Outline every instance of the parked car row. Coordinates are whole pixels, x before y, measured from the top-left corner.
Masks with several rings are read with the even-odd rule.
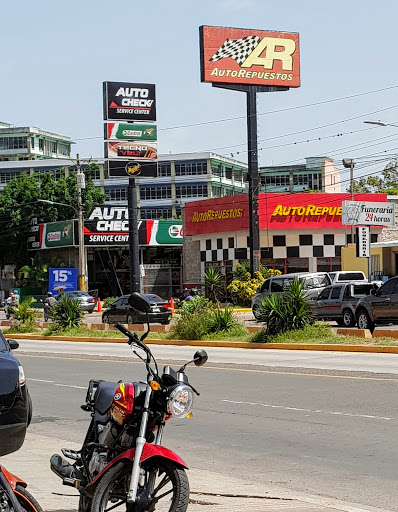
[[[364,273],[360,271],[338,271],[329,273],[324,272],[287,274],[268,278],[261,286],[252,300],[252,309],[254,317],[258,320],[261,301],[268,295],[285,293],[290,287],[294,279],[300,280],[305,290],[315,318],[323,320],[334,320],[341,326],[352,327],[358,322],[358,327],[372,329],[378,323],[390,323],[398,320],[398,278],[393,278],[383,284],[380,280],[369,283]]]

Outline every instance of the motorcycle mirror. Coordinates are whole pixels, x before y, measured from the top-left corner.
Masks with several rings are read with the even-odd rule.
[[[8,339],[8,342],[11,350],[14,350],[19,348],[19,344],[18,341],[17,341],[13,339]]]
[[[146,297],[137,292],[133,292],[130,296],[128,300],[129,305],[135,309],[141,312],[145,313],[149,313],[151,308],[151,307],[150,303]]]
[[[208,355],[206,351],[202,349],[200,349],[194,354],[194,358],[193,360],[195,365],[199,367],[204,365],[207,361],[208,359]]]

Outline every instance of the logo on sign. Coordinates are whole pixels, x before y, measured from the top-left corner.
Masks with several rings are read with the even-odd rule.
[[[139,163],[137,162],[130,162],[126,165],[125,170],[126,168],[126,173],[130,176],[135,176],[140,174],[141,172],[141,167]]]

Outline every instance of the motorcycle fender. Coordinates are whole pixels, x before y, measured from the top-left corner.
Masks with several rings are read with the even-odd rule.
[[[153,457],[158,457],[173,461],[181,467],[187,469],[188,467],[182,458],[172,451],[162,446],[145,443],[140,461],[141,463]],[[97,475],[93,481],[88,484],[85,490],[89,495],[94,493],[97,485],[104,474],[112,467],[119,462],[128,460],[133,461],[135,453],[135,447],[124,452],[115,458]]]
[[[27,487],[27,485],[23,480],[9,472],[3,467],[5,466],[0,466],[0,470],[3,474],[12,489],[15,490],[17,484],[19,484],[24,487]]]

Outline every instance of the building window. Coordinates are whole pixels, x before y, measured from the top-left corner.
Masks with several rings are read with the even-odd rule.
[[[324,255],[324,247],[322,246],[313,246],[313,256],[316,257],[323,257]]]
[[[341,258],[339,257],[318,257],[317,260],[317,271],[320,272],[330,272],[337,271],[341,270]]]
[[[122,187],[124,188],[105,188],[105,190],[106,200],[111,201],[127,201],[127,187]]]
[[[59,142],[58,148],[59,154],[63,156],[69,156],[70,152],[70,147],[68,144],[60,143]]]
[[[274,235],[273,238],[273,245],[274,247],[281,246],[283,247],[286,246],[286,236],[284,235],[279,235],[281,236]]]
[[[27,144],[27,137],[3,137],[5,138],[0,138],[0,150],[19,149],[24,149],[28,147]]]
[[[44,151],[44,139],[39,139],[39,150]]]
[[[225,178],[229,180],[232,180],[232,168],[225,168]]]
[[[228,247],[230,248],[234,248],[234,239],[233,237],[229,237],[228,240]]]
[[[180,198],[201,197],[207,197],[207,184],[200,184],[198,185],[176,185],[176,198]]]
[[[243,174],[241,170],[234,170],[233,173],[233,179],[236,181],[241,182],[242,180],[242,176]]]
[[[290,183],[290,180],[289,175],[280,175],[278,176],[261,176],[261,185],[264,186],[277,186],[288,187]]]
[[[211,165],[211,173],[213,176],[220,177],[221,175],[222,169],[221,164],[217,164],[213,163]]]
[[[175,162],[175,172],[176,176],[199,175],[207,174],[207,161],[201,161],[195,162]]]
[[[219,187],[212,186],[212,197],[217,198],[221,197],[221,188]]]
[[[171,185],[165,185],[161,186],[140,186],[140,196],[141,200],[167,199],[171,199]]]
[[[334,245],[334,235],[332,234],[325,234],[324,237],[324,245]]]
[[[171,176],[171,166],[170,162],[165,162],[167,163],[158,163],[158,176],[163,177],[167,176]]]
[[[171,208],[167,208],[147,209],[142,209],[141,207],[140,214],[141,219],[171,219],[172,217],[172,212]]]
[[[14,179],[19,178],[24,174],[19,171],[6,171],[0,173],[0,184],[5,184],[13,180]]]
[[[313,239],[312,235],[299,235],[299,245],[301,246],[305,246],[312,245],[313,243]]]
[[[212,240],[208,239],[206,241],[206,250],[211,250],[211,241]]]
[[[287,258],[299,258],[299,247],[291,246],[293,247],[287,247]]]
[[[370,242],[372,243],[376,243],[378,240],[378,234],[372,234],[370,235],[371,239]]]

